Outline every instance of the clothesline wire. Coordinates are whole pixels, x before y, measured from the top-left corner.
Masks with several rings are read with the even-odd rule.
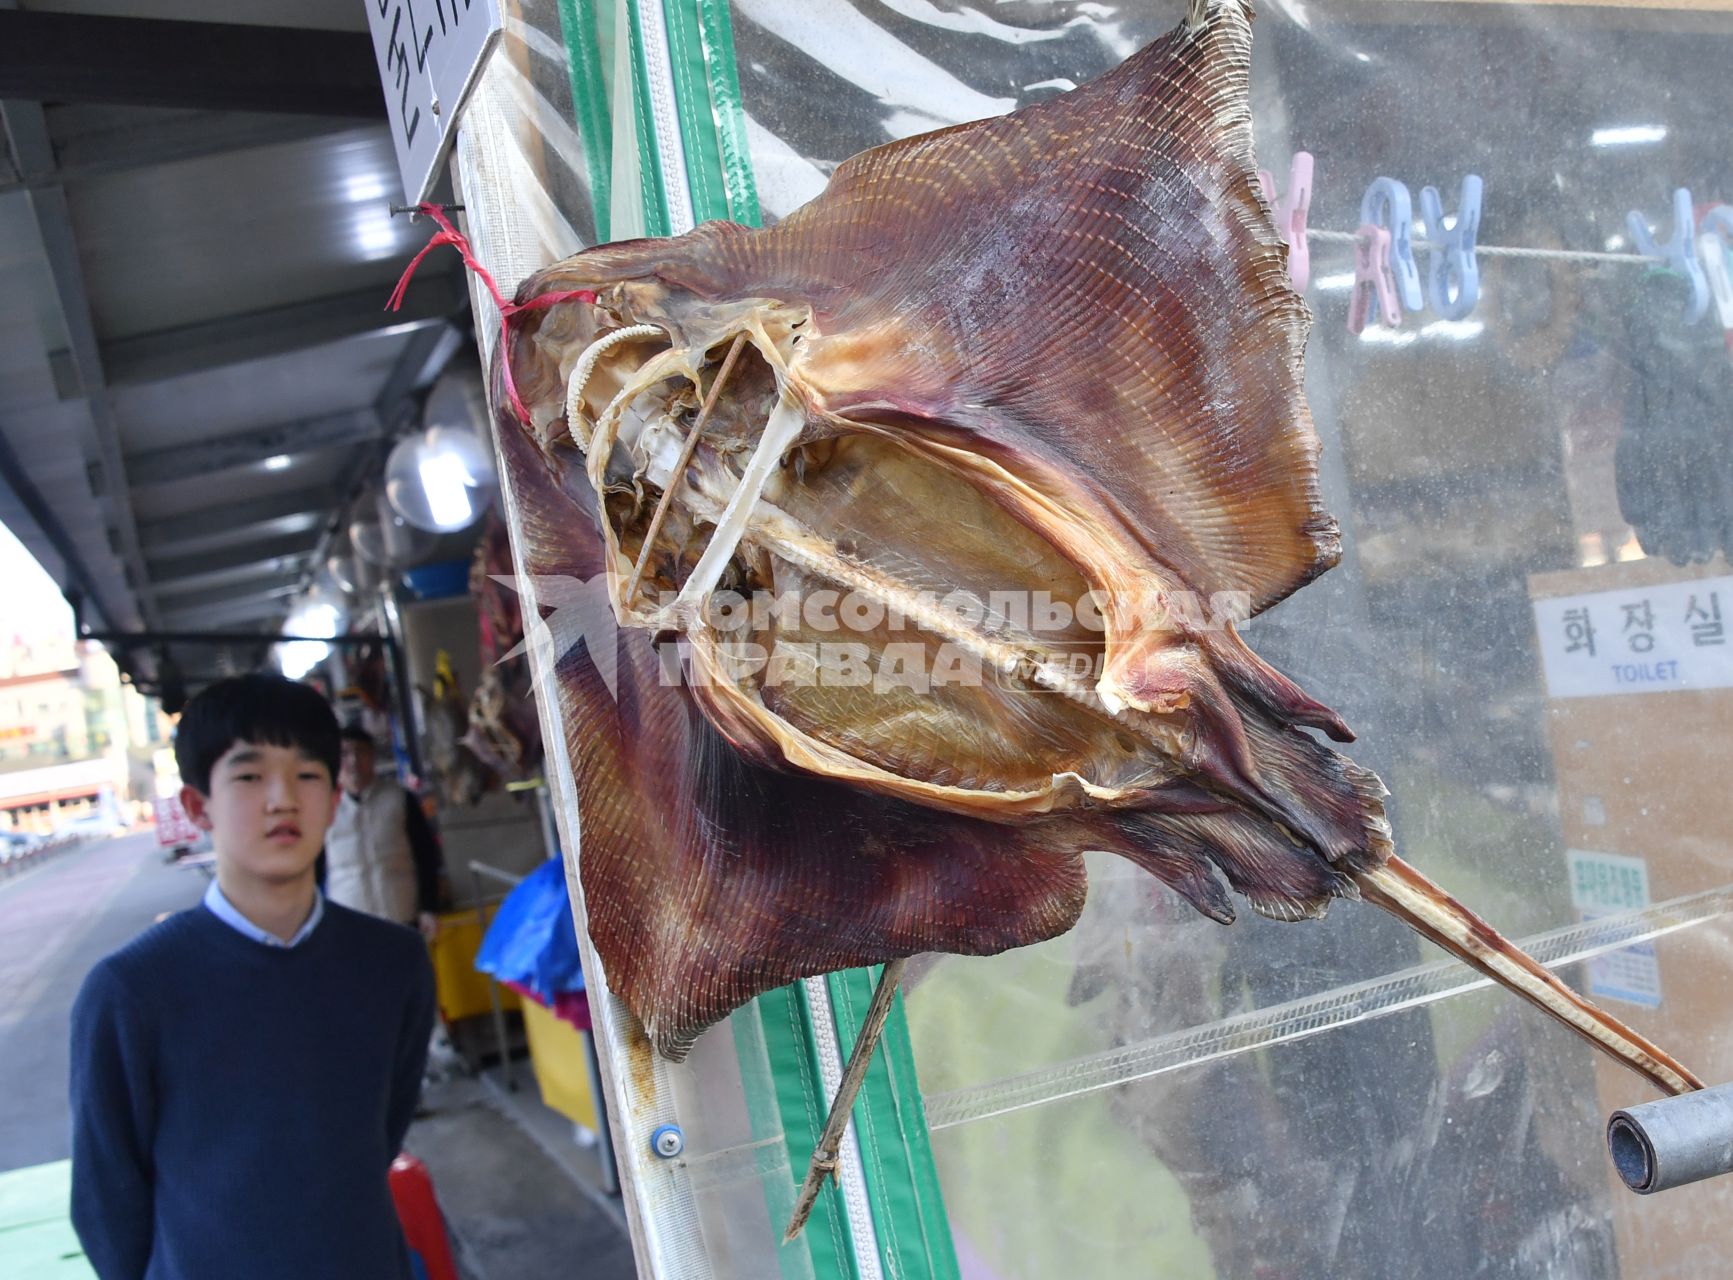
[[[1476,256],[1503,257],[1523,259],[1593,262],[1653,267],[1662,260],[1631,252],[1600,252],[1476,244],[1475,249]],[[1316,229],[1307,229],[1308,240],[1328,243],[1353,244],[1357,237],[1351,232]],[[1416,237],[1412,242],[1415,249],[1424,249],[1449,247]]]

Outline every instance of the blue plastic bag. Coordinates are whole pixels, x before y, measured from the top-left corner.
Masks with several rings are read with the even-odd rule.
[[[534,993],[543,1003],[551,1006],[557,994],[584,990],[578,946],[562,860],[553,857],[525,878],[501,903],[475,959],[475,969]]]

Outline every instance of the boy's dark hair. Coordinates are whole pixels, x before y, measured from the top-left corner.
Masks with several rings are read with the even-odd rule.
[[[179,722],[173,747],[183,783],[209,796],[211,771],[217,761],[238,741],[298,749],[325,765],[335,781],[340,758],[338,722],[329,704],[316,689],[283,677],[256,673],[214,682],[191,699]]]
[[[375,739],[362,725],[355,723],[349,723],[342,728],[339,741],[360,743],[375,749],[377,745]]]

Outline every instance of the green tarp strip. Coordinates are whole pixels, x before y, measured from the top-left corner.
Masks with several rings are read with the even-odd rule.
[[[885,1274],[898,1280],[959,1280],[959,1272],[948,1227],[915,1072],[907,1022],[900,993],[895,998],[880,1044],[854,1107],[854,1116]],[[854,969],[829,975],[828,982],[843,1060],[851,1053],[881,970]]]
[[[558,0],[558,10],[567,57],[573,112],[585,157],[597,242],[610,240],[612,160],[612,134],[606,80],[594,0]]]
[[[811,1012],[802,984],[796,983],[761,996],[757,1002],[767,1055],[771,1066],[793,1182],[800,1184],[825,1121],[826,1106],[813,1039]],[[824,1280],[858,1280],[841,1193],[833,1179],[820,1195],[803,1237],[810,1251],[814,1274]],[[773,1229],[780,1232],[786,1222],[772,1222]]]

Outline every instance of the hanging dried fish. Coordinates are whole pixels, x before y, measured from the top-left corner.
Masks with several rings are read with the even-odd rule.
[[[1672,1093],[1699,1086],[1682,1065],[1576,995],[1393,853],[1379,779],[1300,730],[1349,741],[1347,726],[1245,647],[1232,622],[1280,601],[1336,562],[1338,527],[1322,506],[1300,360],[1309,318],[1286,279],[1284,250],[1254,176],[1248,95],[1250,12],[1240,0],[1221,0],[1090,85],[1020,112],[879,147],[841,165],[820,197],[768,230],[712,222],[676,239],[606,244],[539,273],[521,298],[567,297],[513,316],[500,442],[518,493],[520,558],[527,573],[604,581],[619,632],[568,651],[558,663],[559,708],[578,782],[587,921],[610,980],[664,1055],[681,1057],[701,1030],[757,993],[801,976],[932,951],[986,954],[1052,937],[1073,925],[1084,901],[1083,850],[1109,850],[1142,865],[1215,920],[1232,921],[1231,887],[1261,913],[1289,920],[1321,915],[1333,897],[1367,897]]]

